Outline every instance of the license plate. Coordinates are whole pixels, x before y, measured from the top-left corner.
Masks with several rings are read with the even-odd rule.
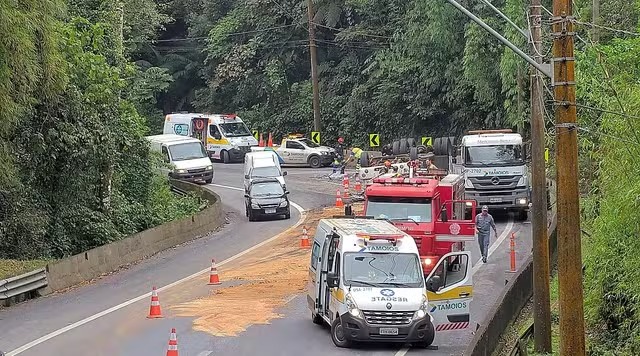
[[[275,208],[271,208],[269,209],[265,209],[265,213],[268,214],[273,214],[277,211],[276,210]]]
[[[398,328],[380,328],[379,333],[381,335],[398,335]]]
[[[490,200],[488,200],[492,203],[495,203],[502,202],[502,198],[490,198]]]

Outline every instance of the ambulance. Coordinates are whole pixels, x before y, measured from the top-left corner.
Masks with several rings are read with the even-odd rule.
[[[472,286],[470,251],[455,251],[443,256],[425,281],[421,266],[419,253],[413,238],[387,221],[364,218],[346,217],[320,220],[313,241],[307,290],[307,300],[313,322],[320,325],[325,323],[331,326],[331,339],[337,347],[348,347],[354,342],[385,342],[412,343],[413,346],[428,347],[433,343],[436,333],[468,328]],[[459,264],[453,269],[451,263],[456,259]]]
[[[174,113],[166,115],[163,132],[165,134],[173,134],[194,137],[200,140],[205,146],[210,158],[221,160],[225,163],[236,161],[243,161],[245,154],[251,151],[251,147],[258,146],[258,142],[247,127],[240,117],[234,114],[212,114],[190,113]]]

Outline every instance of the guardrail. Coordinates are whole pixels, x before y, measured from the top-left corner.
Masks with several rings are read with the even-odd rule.
[[[47,277],[45,268],[41,268],[21,275],[2,280],[0,280],[0,300],[5,300],[30,292],[35,291],[48,285]]]

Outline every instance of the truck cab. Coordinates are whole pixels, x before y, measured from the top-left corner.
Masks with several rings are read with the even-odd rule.
[[[501,209],[518,212],[521,219],[526,220],[528,212],[531,194],[525,148],[521,135],[507,130],[493,130],[471,131],[461,139],[460,149],[462,170],[465,177],[465,199],[474,200],[480,205],[486,205],[491,209]]]
[[[474,220],[476,208],[475,201],[464,200],[464,177],[455,174],[437,175],[424,174],[418,169],[412,179],[407,176],[395,177],[377,178],[365,189],[365,196],[364,215],[379,219],[386,219],[414,238],[420,255],[423,270],[425,277],[431,272],[440,258],[450,252],[465,250],[465,242],[475,240],[475,224]],[[459,268],[454,262],[449,266],[453,269]]]
[[[315,324],[331,324],[331,339],[337,347],[349,347],[352,342],[409,342],[426,348],[431,345],[437,331],[446,331],[468,327],[470,304],[472,297],[472,282],[470,256],[469,252],[461,251],[447,254],[437,265],[426,281],[421,270],[419,253],[413,238],[386,221],[380,220],[353,218],[320,219],[314,238],[309,271],[307,302]],[[451,259],[462,260],[462,268],[454,272],[449,271],[448,264]]]

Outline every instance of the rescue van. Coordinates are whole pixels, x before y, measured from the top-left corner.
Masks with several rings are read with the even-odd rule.
[[[468,328],[472,286],[470,251],[451,252],[441,258],[425,282],[418,249],[413,238],[387,221],[351,217],[320,220],[314,237],[309,272],[307,301],[314,324],[330,324],[332,340],[337,347],[348,347],[354,342],[388,342],[411,343],[415,346],[428,347],[433,343],[436,332]],[[457,259],[459,267],[451,268],[451,263]]]
[[[208,184],[212,182],[214,177],[214,171],[213,166],[201,142],[197,139],[178,135],[155,135],[146,137],[150,144],[152,150],[161,154],[167,166],[160,168],[161,172],[172,178],[194,182],[197,181],[203,181]]]
[[[225,163],[236,161],[243,161],[245,154],[251,151],[251,147],[258,146],[258,142],[252,135],[250,131],[240,117],[234,114],[212,114],[190,113],[174,113],[166,115],[163,132],[165,134],[173,134],[194,137],[200,140],[205,146],[208,153],[211,158],[221,160]]]

